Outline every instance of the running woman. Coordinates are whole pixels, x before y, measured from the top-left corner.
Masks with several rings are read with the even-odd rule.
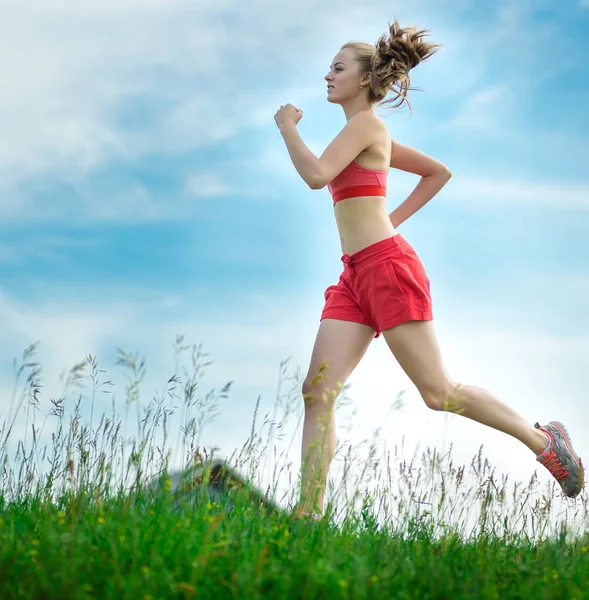
[[[445,164],[417,150],[390,139],[386,125],[374,112],[375,105],[393,104],[394,109],[406,102],[410,84],[410,70],[434,54],[439,46],[424,41],[430,32],[413,27],[401,28],[396,18],[387,35],[380,36],[375,46],[360,42],[347,42],[335,56],[327,76],[327,101],[341,106],[348,122],[318,159],[306,146],[295,128],[304,113],[291,104],[282,105],[274,116],[296,170],[313,191],[327,186],[333,200],[335,217],[341,241],[343,269],[337,284],[328,287],[308,371],[302,388],[305,407],[301,457],[301,496],[293,515],[322,518],[328,469],[335,450],[334,404],[338,393],[363,356],[372,340],[382,334],[391,352],[416,387],[427,406],[433,410],[454,412],[515,437],[527,446],[556,479],[567,496],[576,497],[584,486],[582,462],[573,450],[566,428],[558,421],[533,425],[484,388],[456,383],[445,370],[433,323],[430,283],[423,266],[412,246],[395,229],[433,198],[452,176]],[[421,179],[407,199],[388,215],[386,189],[389,167],[421,175]],[[383,102],[390,91],[395,97]]]

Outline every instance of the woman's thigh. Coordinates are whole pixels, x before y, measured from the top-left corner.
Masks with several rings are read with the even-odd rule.
[[[363,357],[371,342],[374,338],[375,332],[373,328],[365,324],[335,319],[326,318],[321,321],[314,345],[309,368],[303,386],[303,390],[309,392],[316,390],[338,390],[338,384],[342,386]]]

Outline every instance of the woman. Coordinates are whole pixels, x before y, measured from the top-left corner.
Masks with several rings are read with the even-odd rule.
[[[387,35],[381,36],[375,45],[357,42],[346,43],[336,55],[325,79],[328,85],[328,102],[342,106],[348,123],[318,159],[304,144],[295,127],[304,113],[290,104],[281,107],[275,118],[295,168],[311,189],[328,188],[333,198],[335,217],[341,240],[344,267],[338,283],[326,289],[324,306],[308,372],[303,385],[305,412],[302,445],[301,497],[294,515],[321,519],[328,470],[335,448],[335,425],[333,408],[337,394],[366,351],[371,341],[382,333],[389,348],[430,408],[455,412],[515,437],[527,446],[554,476],[568,497],[578,496],[584,484],[582,463],[573,450],[568,434],[561,423],[553,421],[544,426],[532,425],[484,388],[456,383],[445,371],[433,324],[430,284],[422,264],[411,245],[395,229],[430,200],[450,180],[451,172],[444,164],[414,149],[391,140],[386,125],[373,111],[374,105],[395,102],[394,108],[406,101],[410,83],[409,70],[435,53],[439,46],[425,41],[428,31],[400,27],[396,18]],[[386,182],[390,167],[418,174],[422,179],[406,200],[391,213],[387,215]],[[396,96],[391,100],[382,102],[391,90]]]

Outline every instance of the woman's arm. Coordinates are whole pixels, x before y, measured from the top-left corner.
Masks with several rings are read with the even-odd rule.
[[[305,144],[299,134],[295,124],[291,122],[281,125],[279,128],[294,166],[301,177],[311,189],[322,189],[348,165],[360,153],[374,142],[376,131],[375,120],[365,112],[360,112],[352,117],[325,150],[318,159]]]
[[[411,147],[392,141],[390,167],[421,175],[421,180],[406,200],[388,215],[392,224],[395,228],[414,214],[438,193],[451,177],[451,172],[449,168],[439,161]]]

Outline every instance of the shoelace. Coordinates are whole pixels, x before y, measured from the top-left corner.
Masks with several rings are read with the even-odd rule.
[[[557,457],[555,450],[552,450],[545,462],[542,462],[554,476],[558,481],[565,478],[569,476],[569,473]]]

